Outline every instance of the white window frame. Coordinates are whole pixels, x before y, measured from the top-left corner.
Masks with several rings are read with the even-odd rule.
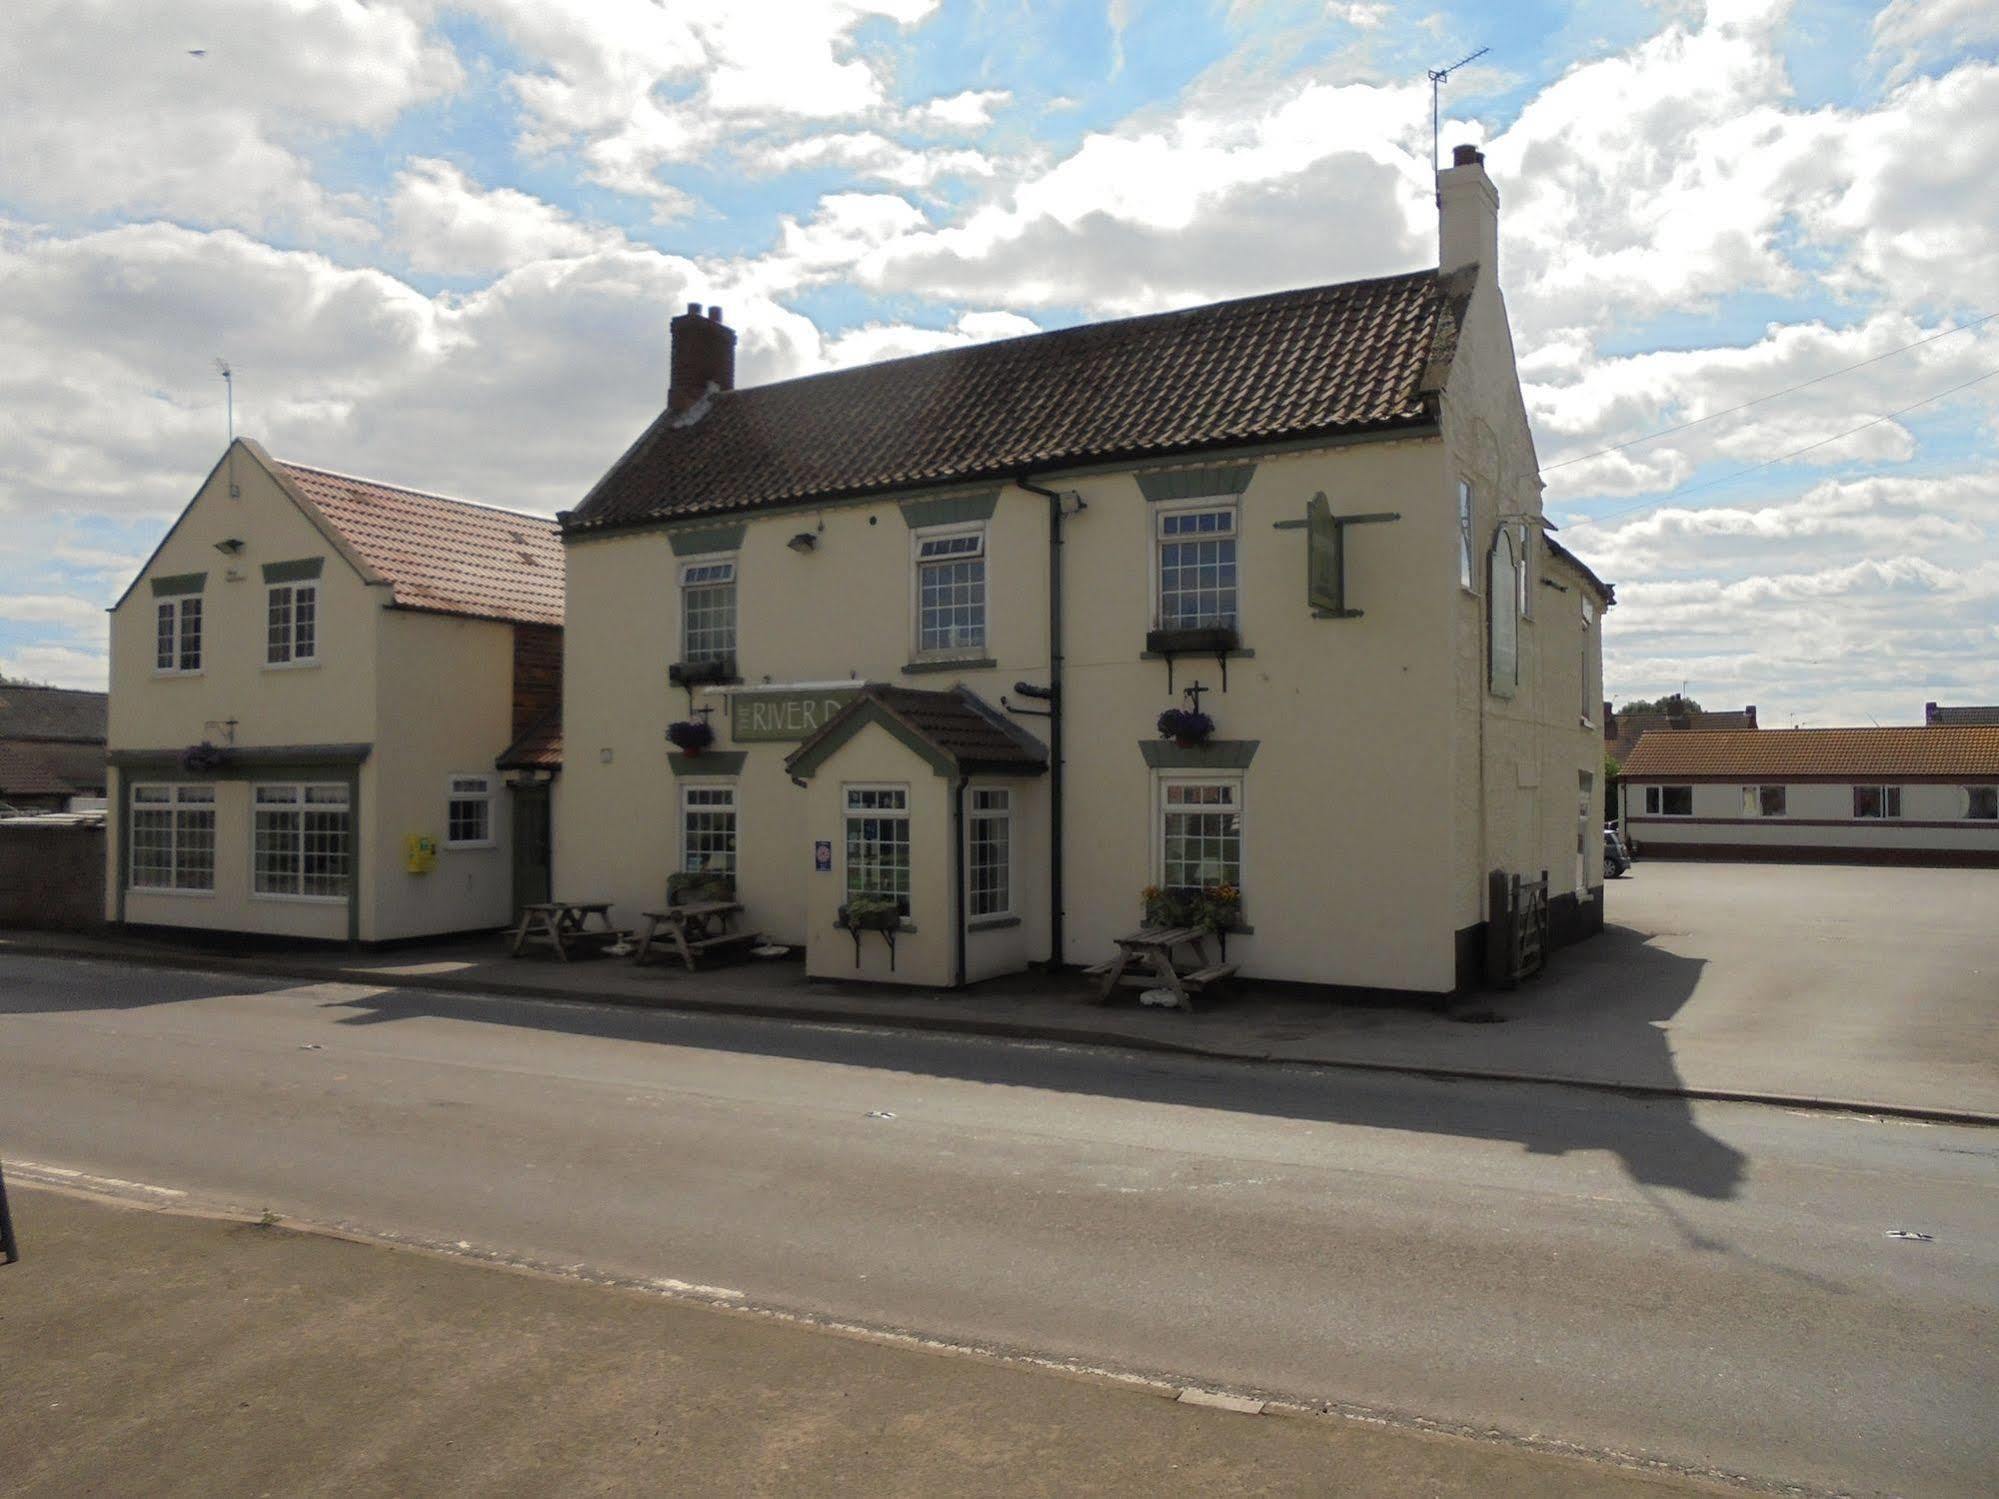
[[[1519,617],[1524,620],[1532,620],[1536,576],[1532,560],[1541,549],[1535,544],[1538,539],[1535,526],[1523,521],[1518,528],[1519,545],[1518,568]]]
[[[1231,628],[1241,635],[1244,594],[1242,562],[1242,512],[1239,498],[1235,494],[1150,503],[1148,549],[1149,600],[1152,628],[1162,630],[1214,628]],[[1226,513],[1230,518],[1230,528],[1226,535],[1235,545],[1234,572],[1234,612],[1229,625],[1221,627],[1200,624],[1168,623],[1163,616],[1163,552],[1166,544],[1192,538],[1168,537],[1165,533],[1167,517],[1207,512]]]
[[[912,529],[910,535],[911,557],[911,642],[915,660],[947,660],[957,658],[981,658],[989,653],[991,589],[987,522],[981,521]],[[980,565],[979,641],[973,645],[924,646],[923,583],[925,568],[940,568],[975,559]],[[928,559],[923,555],[926,544],[951,541],[966,536],[977,538],[973,549]]]
[[[1743,785],[1743,816],[1748,819],[1774,819],[1788,816],[1788,793],[1786,784],[1770,783]],[[1778,792],[1781,805],[1778,811],[1767,811],[1763,805],[1763,794],[1770,791]]]
[[[358,886],[358,836],[353,813],[353,792],[345,782],[252,782],[250,789],[250,896],[252,900],[294,902],[318,905],[347,904]],[[337,811],[346,814],[345,889],[337,894],[304,894],[306,851],[305,817],[312,808],[324,813]],[[264,873],[259,861],[257,843],[260,819],[264,814],[290,811],[299,819],[295,889],[288,891],[259,889]],[[290,803],[266,803],[259,801],[259,792],[289,790],[298,792],[298,800]],[[306,798],[314,792],[339,791],[341,801],[313,803]]]
[[[1520,565],[1512,529],[1503,525],[1496,530],[1488,562],[1488,592],[1490,596],[1487,651],[1488,691],[1496,696],[1511,698],[1517,695],[1520,682]],[[1502,562],[1506,568],[1505,597],[1501,597],[1499,574]],[[1502,672],[1501,645],[1502,632],[1505,638],[1508,660]]]
[[[445,850],[470,850],[491,849],[498,846],[496,819],[495,777],[489,773],[455,773],[446,779]],[[482,804],[485,837],[477,839],[460,839],[453,836],[454,808],[459,803]]]
[[[966,908],[968,921],[973,923],[998,920],[1014,916],[1012,869],[1014,848],[1012,794],[1011,788],[973,785],[966,793],[969,799],[965,817]],[[999,865],[999,905],[983,910],[976,908],[979,893],[973,878],[975,869],[974,850],[980,823],[999,823],[1003,829],[1002,856]],[[996,804],[981,808],[980,797],[998,798]]]
[[[736,552],[695,555],[682,562],[678,568],[680,661],[692,666],[723,658],[732,663],[738,659],[740,639],[740,566]],[[725,653],[696,656],[690,648],[689,610],[694,592],[724,588],[729,590],[729,644]],[[706,577],[690,581],[703,571],[716,568],[727,568],[727,579]]]
[[[1581,679],[1581,726],[1594,729],[1601,699],[1596,684],[1592,681],[1590,639],[1592,630],[1597,627],[1598,611],[1590,599],[1586,597],[1579,600],[1581,623],[1579,649],[1579,672]]]
[[[854,883],[854,869],[850,855],[849,825],[856,820],[901,820],[906,830],[903,844],[907,857],[909,890],[901,895],[900,902],[907,907],[902,913],[905,923],[912,918],[915,906],[914,855],[913,827],[910,804],[910,787],[908,783],[854,782],[842,784],[841,869],[843,900],[867,888],[857,889]],[[901,807],[881,808],[853,808],[852,798],[855,793],[880,793],[897,792],[901,797]]]
[[[1474,506],[1473,486],[1461,477],[1458,481],[1458,520],[1460,561],[1459,578],[1461,590],[1477,597],[1473,518]]]
[[[132,814],[127,822],[126,877],[128,889],[149,894],[213,898],[215,891],[216,811],[216,784],[139,782],[131,786],[126,800]],[[167,813],[167,885],[144,883],[139,879],[137,821],[140,812]],[[180,856],[184,817],[206,813],[208,824],[208,875],[206,885],[181,884]],[[140,802],[141,793],[165,793],[165,799]]]
[[[723,874],[733,882],[737,879],[742,849],[741,832],[741,801],[738,783],[734,778],[686,778],[681,780],[676,798],[678,808],[679,868],[682,873]],[[696,869],[691,862],[692,846],[688,819],[694,815],[713,815],[725,809],[729,820],[728,867],[724,870]],[[725,808],[719,803],[691,804],[691,794],[696,792],[709,793],[726,792],[729,799]]]
[[[1693,806],[1693,785],[1689,783],[1660,783],[1645,785],[1644,790],[1645,815],[1670,818],[1690,818],[1694,815]],[[1664,793],[1668,790],[1685,790],[1688,794],[1687,812],[1664,811]]]
[[[1168,788],[1177,785],[1226,786],[1232,789],[1232,807],[1236,820],[1237,866],[1236,889],[1246,895],[1249,873],[1247,861],[1248,849],[1246,818],[1246,776],[1238,772],[1210,772],[1177,771],[1155,774],[1152,798],[1151,838],[1151,883],[1163,889],[1196,888],[1183,886],[1168,886],[1165,873],[1166,851],[1166,819],[1169,807]]]
[[[1902,786],[1898,783],[1855,783],[1852,788],[1853,796],[1852,820],[1869,822],[1884,821],[1896,821],[1902,819]],[[1863,814],[1859,809],[1859,794],[1869,790],[1877,792],[1881,810],[1874,814]]]
[[[319,586],[316,580],[267,584],[265,606],[266,646],[265,668],[273,670],[311,667],[319,664],[318,644],[320,631]],[[273,637],[271,615],[281,593],[285,595],[286,618],[283,656],[273,656],[280,643]],[[299,606],[302,599],[309,599],[311,607],[311,648],[308,654],[299,652]]]
[[[202,674],[205,657],[207,617],[201,592],[156,598],[154,676],[189,676]],[[173,646],[171,665],[159,665],[159,624],[162,618],[170,615],[173,621],[172,634]],[[187,608],[191,604],[195,609],[194,648],[194,665],[186,665],[188,636]]]

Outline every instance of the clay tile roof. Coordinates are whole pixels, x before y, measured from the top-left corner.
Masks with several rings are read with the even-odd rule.
[[[565,521],[571,533],[840,496],[998,479],[1077,463],[1150,458],[1263,441],[1415,426],[1430,421],[1475,272],[1422,272],[1287,292],[1060,330],[719,393],[679,416],[662,413]]]
[[[107,693],[39,686],[0,684],[0,740],[39,740],[102,743],[107,739],[108,699]]]
[[[831,750],[868,722],[884,720],[923,754],[958,774],[1039,774],[1047,769],[1047,750],[1030,735],[1014,726],[965,687],[936,692],[871,683],[787,758],[787,768],[795,774],[809,773]]]
[[[107,753],[102,743],[36,742],[0,742],[0,801],[9,796],[102,795],[107,784]]]
[[[553,520],[280,461],[276,465],[373,570],[391,584],[397,604],[410,609],[558,626],[563,622],[564,564],[558,529]]]
[[[563,762],[563,736],[560,709],[552,710],[527,728],[522,734],[496,761],[496,768],[502,770],[560,770]]]
[[[1620,772],[1626,780],[1667,780],[1676,778],[1771,779],[1814,777],[1895,780],[1901,778],[1963,778],[1988,781],[1999,780],[1999,726],[1923,726],[1740,731],[1647,733]]]

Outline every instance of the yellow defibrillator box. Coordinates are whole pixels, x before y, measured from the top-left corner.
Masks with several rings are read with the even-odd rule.
[[[437,857],[437,842],[433,836],[413,834],[405,837],[405,860],[407,872],[414,874],[425,874],[434,871]]]

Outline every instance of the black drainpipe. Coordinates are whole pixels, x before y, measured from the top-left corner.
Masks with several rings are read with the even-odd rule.
[[[1049,678],[1047,698],[1049,704],[1050,802],[1050,969],[1060,969],[1065,961],[1064,932],[1064,839],[1063,682],[1062,497],[1058,492],[1039,485],[1023,474],[1014,482],[1025,491],[1043,496],[1049,501]]]
[[[954,987],[963,988],[967,979],[968,915],[966,881],[967,872],[965,814],[965,793],[969,783],[969,776],[961,775],[954,785],[952,819],[954,846],[954,924],[955,934]]]

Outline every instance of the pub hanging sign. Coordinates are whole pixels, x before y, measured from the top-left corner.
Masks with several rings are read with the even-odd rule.
[[[1304,529],[1307,534],[1307,602],[1316,618],[1359,618],[1363,611],[1349,606],[1346,582],[1346,528],[1353,525],[1399,521],[1399,512],[1385,512],[1338,516],[1332,514],[1325,492],[1319,492],[1308,502],[1305,519],[1274,522],[1276,529]]]

